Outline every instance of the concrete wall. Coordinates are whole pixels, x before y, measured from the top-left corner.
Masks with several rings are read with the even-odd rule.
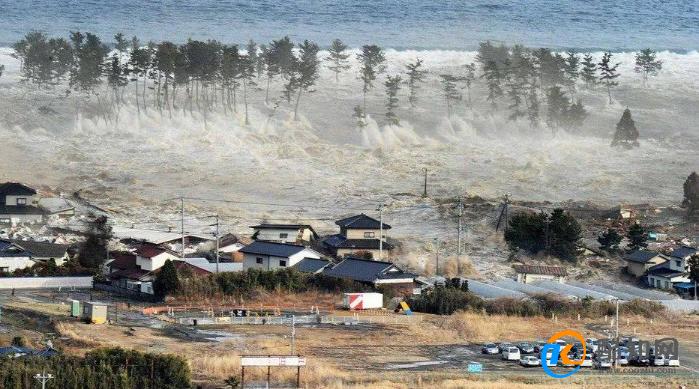
[[[26,267],[31,267],[36,263],[28,257],[0,257],[0,269],[4,271],[9,273],[15,271],[13,270],[28,268]]]
[[[5,278],[0,278],[0,290],[17,289],[32,289],[55,288],[92,288],[93,284],[93,277],[7,277]]]

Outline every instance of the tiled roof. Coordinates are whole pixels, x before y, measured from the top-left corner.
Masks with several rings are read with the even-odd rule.
[[[686,275],[687,273],[675,270],[670,269],[662,266],[665,264],[660,264],[649,268],[645,275],[661,276],[659,277],[671,278]]]
[[[567,271],[564,267],[554,266],[533,265],[515,264],[513,267],[517,273],[528,274],[546,275],[555,276],[567,276]]]
[[[30,253],[32,257],[39,258],[62,258],[66,253],[68,249],[69,245],[64,245],[45,242],[41,242],[17,240],[9,240]]]
[[[378,261],[356,258],[347,258],[328,270],[325,270],[323,274],[334,277],[341,278],[346,278],[362,282],[375,282],[382,279],[411,278],[415,278],[415,275],[403,271],[390,262]],[[389,272],[393,269],[397,270],[394,272]]]
[[[293,266],[297,270],[301,272],[308,273],[315,273],[331,264],[330,260],[324,259],[308,258],[304,258]]]
[[[628,255],[624,257],[625,260],[638,263],[648,263],[649,261],[657,256],[662,256],[655,252],[644,250],[637,250]]]
[[[136,255],[131,253],[119,252],[114,252],[109,255],[113,259],[108,266],[113,269],[117,269],[121,270],[138,268],[136,261]]]
[[[145,258],[151,258],[164,253],[168,251],[164,249],[156,246],[150,245],[142,245],[136,248],[136,253],[140,256],[141,256]]]
[[[20,183],[12,182],[6,182],[1,184],[0,185],[0,195],[25,195],[29,196],[36,195],[36,190]]]
[[[299,245],[280,243],[261,241],[255,241],[238,251],[243,253],[252,254],[266,255],[278,257],[288,257],[298,253],[307,248],[305,246]]]
[[[380,221],[366,215],[362,213],[362,214],[357,215],[338,220],[334,223],[343,228],[350,229],[380,229],[381,225]],[[391,226],[383,222],[383,229],[391,229]]]
[[[676,248],[675,248],[670,255],[671,256],[677,258],[685,258],[693,255],[697,253],[697,249],[692,247],[686,246],[680,246]]]

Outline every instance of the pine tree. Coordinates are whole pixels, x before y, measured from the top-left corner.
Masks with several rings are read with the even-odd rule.
[[[1,64],[0,65],[0,76],[1,78],[5,69],[5,65]]]
[[[561,89],[559,86],[553,86],[548,88],[546,96],[547,108],[547,112],[546,123],[554,132],[565,125],[565,116],[570,104],[570,100]]]
[[[609,104],[613,103],[612,102],[611,89],[617,86],[619,82],[615,81],[620,75],[617,71],[617,69],[620,64],[621,63],[617,63],[613,65],[611,64],[612,54],[609,52],[605,52],[598,66],[600,71],[599,81],[604,84],[607,90],[609,99]]]
[[[616,251],[623,238],[616,229],[610,228],[605,232],[598,236],[597,240],[599,243],[602,249],[610,252],[614,252]]]
[[[471,94],[471,90],[474,80],[475,82],[476,77],[475,73],[476,69],[475,63],[473,63],[464,65],[465,71],[466,73],[462,79],[465,83],[465,87],[467,91],[467,100],[466,100],[471,110],[473,108]]]
[[[318,58],[319,46],[315,43],[305,40],[299,47],[299,57],[295,62],[295,67],[292,78],[290,82],[297,94],[294,113],[294,120],[298,120],[297,116],[300,98],[303,92],[308,92],[315,83],[318,77],[320,62]]]
[[[629,228],[627,236],[629,240],[631,249],[638,249],[646,246],[647,236],[645,229],[639,224],[635,223]]]
[[[84,267],[96,269],[106,260],[108,253],[108,247],[109,241],[112,235],[112,229],[106,216],[95,217],[90,224],[88,232],[86,233],[87,239],[79,246],[78,257],[79,263]]]
[[[426,70],[422,69],[423,65],[423,61],[419,58],[416,58],[415,62],[406,64],[406,74],[407,78],[406,83],[408,86],[409,92],[409,96],[408,100],[412,108],[415,108],[417,101],[417,92],[419,88],[419,84],[424,82],[427,72]]]
[[[583,105],[581,100],[577,99],[575,103],[570,104],[570,105],[566,110],[564,116],[564,120],[565,126],[568,130],[573,129],[577,129],[581,128],[584,121],[588,114]]]
[[[635,72],[642,74],[643,78],[643,86],[646,87],[650,75],[656,76],[662,68],[662,61],[656,58],[657,53],[649,48],[642,50],[635,55]]]
[[[627,107],[624,111],[620,120],[616,125],[616,129],[612,143],[612,146],[622,146],[628,148],[640,146],[638,142],[639,133],[632,118],[630,110]]]
[[[399,100],[397,96],[402,80],[399,75],[393,76],[388,75],[386,80],[384,84],[386,91],[387,100],[386,101],[386,110],[387,108],[386,117],[390,125],[399,125],[399,119],[395,111],[398,107]]]
[[[685,181],[683,185],[684,198],[682,206],[687,208],[689,215],[692,215],[695,211],[699,210],[699,176],[696,172],[692,172]]]
[[[339,74],[351,68],[348,58],[351,56],[347,51],[348,47],[339,39],[334,39],[331,44],[330,48],[328,50],[328,56],[324,59],[330,63],[328,67],[331,71],[335,73],[336,83],[339,83]]]
[[[491,105],[493,109],[497,109],[497,102],[498,98],[503,96],[503,91],[501,87],[502,76],[497,64],[495,61],[489,61],[483,69],[484,73],[481,78],[485,78],[488,89],[488,94],[486,99]]]
[[[162,298],[179,290],[180,288],[180,283],[176,268],[171,260],[166,260],[163,266],[159,270],[153,283],[155,295]]]
[[[460,79],[450,74],[441,74],[440,79],[447,107],[448,116],[451,117],[453,109],[455,102],[461,99],[461,94],[458,92],[456,84]]]
[[[531,127],[538,128],[540,123],[540,106],[536,84],[531,83],[529,89],[527,96],[527,102],[528,110],[527,114]]]
[[[362,48],[362,52],[356,56],[360,63],[360,73],[359,78],[363,84],[362,90],[363,94],[362,114],[366,115],[366,98],[367,94],[373,87],[373,82],[376,80],[377,74],[382,73],[384,69],[385,56],[382,49],[378,46],[374,45],[364,45]]]
[[[573,51],[568,51],[565,60],[564,70],[565,74],[565,84],[568,88],[570,94],[572,95],[575,91],[575,86],[577,81],[580,74],[579,68],[580,64],[580,59],[578,54]]]
[[[590,53],[586,53],[583,58],[582,63],[582,68],[580,72],[580,75],[583,80],[588,88],[593,87],[597,82],[597,77],[596,73],[597,69],[597,65],[594,61],[592,56]]]

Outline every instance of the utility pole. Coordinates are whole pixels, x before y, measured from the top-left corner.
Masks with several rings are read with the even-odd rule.
[[[291,328],[291,354],[289,355],[295,355],[295,337],[296,333],[295,328],[295,315],[292,315]]]
[[[185,242],[184,221],[184,211],[185,213],[184,204],[184,197],[180,197],[181,203],[181,245],[182,243],[181,252],[181,259],[184,260],[185,256]]]
[[[464,207],[463,206],[463,200],[461,195],[459,198],[459,202],[457,211],[458,219],[457,246],[458,244],[457,251],[457,273],[461,274],[460,273],[460,259],[462,252],[462,243],[461,239],[462,231],[462,219]]]
[[[436,270],[435,275],[438,276],[439,276],[439,247],[440,243],[438,239],[439,238],[434,238],[435,247],[436,261]]]
[[[424,173],[424,186],[423,197],[427,197],[427,168],[425,168],[423,169]]]
[[[216,228],[215,232],[216,246],[216,252],[215,256],[216,260],[216,272],[218,275],[219,271],[219,244],[220,246],[219,237],[219,215],[217,214],[216,213],[215,218],[216,222],[215,223]]]
[[[383,204],[380,204],[378,208],[379,212],[380,220],[380,228],[379,247],[379,260],[383,260],[383,208]]]
[[[618,367],[618,359],[619,353],[618,349],[619,345],[619,300],[617,297],[616,302],[616,313],[615,324],[616,328],[615,333],[615,343],[616,343],[614,348],[615,352],[614,365],[615,368]]]
[[[505,216],[505,221],[504,230],[507,231],[509,224],[509,205],[510,201],[509,197],[509,193],[506,193],[504,197],[505,205],[505,210],[504,208]]]
[[[55,377],[51,374],[46,374],[44,369],[43,371],[42,369],[42,374],[37,374],[33,377],[42,383],[41,384],[42,389],[46,389],[46,382],[49,380],[54,378]]]

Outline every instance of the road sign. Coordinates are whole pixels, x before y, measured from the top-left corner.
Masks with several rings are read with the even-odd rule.
[[[306,366],[306,357],[290,356],[245,356],[241,358],[241,366]]]

